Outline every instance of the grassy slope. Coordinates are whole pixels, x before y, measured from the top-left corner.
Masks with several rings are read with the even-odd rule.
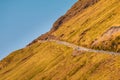
[[[94,40],[95,42],[95,40],[100,38],[102,34],[112,27],[115,26],[120,26],[120,4],[119,0],[100,0],[99,2],[92,6],[86,9],[81,13],[75,16],[71,19],[62,25],[61,26],[57,31],[52,34],[54,35],[61,38],[61,39],[69,42],[73,42],[73,43],[88,47],[92,47],[91,45]],[[106,47],[108,48],[105,48],[105,45],[99,45],[98,49],[105,49],[115,51],[120,51],[120,34],[117,34],[117,35],[113,37],[111,41],[108,43],[111,44]],[[119,47],[114,48],[112,44],[113,43],[115,43],[113,42],[119,43],[115,45]],[[62,36],[62,37],[59,36],[63,35]]]
[[[120,78],[120,55],[115,55],[92,53],[87,52],[83,54],[81,54],[75,57],[71,55],[75,52],[70,48],[63,45],[59,45],[53,42],[48,42],[50,43],[45,43],[39,44],[41,43],[35,43],[30,46],[12,53],[0,62],[0,80],[51,80],[49,79],[56,80],[119,80]],[[88,8],[81,13],[81,14],[77,15],[67,22],[62,25],[55,33],[52,33],[56,36],[59,36],[63,34],[65,35],[60,38],[63,40],[77,44],[85,46],[90,47],[91,42],[97,38],[98,38],[107,30],[111,27],[113,26],[120,25],[120,4],[119,0],[101,0],[98,3]],[[113,41],[117,43],[119,43],[119,35],[118,33],[118,37],[114,40]],[[80,35],[85,31],[84,36]],[[112,50],[116,51],[119,47],[114,49]],[[102,48],[105,48],[102,46],[101,44]]]
[[[79,56],[74,57],[73,55],[72,57],[73,50],[70,48],[63,45],[59,45],[53,42],[49,42],[51,43],[41,43],[43,44],[37,43],[21,50],[14,52],[7,57],[5,57],[7,58],[0,63],[0,64],[4,63],[6,61],[12,56],[12,61],[8,61],[11,62],[7,66],[0,70],[0,80],[52,80],[50,79],[55,80],[87,80],[85,79],[94,80],[109,80],[111,79],[116,80],[120,79],[120,60],[120,56],[116,55],[102,54],[93,53],[89,53],[87,52],[83,54],[79,54]]]

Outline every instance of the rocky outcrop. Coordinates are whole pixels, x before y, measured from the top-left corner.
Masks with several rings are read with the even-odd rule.
[[[106,32],[101,35],[101,36],[98,40],[94,41],[93,45],[95,45],[99,43],[99,42],[103,42],[107,41],[111,39],[115,39],[113,38],[115,34],[116,35],[120,35],[120,26],[115,26],[113,27],[112,27],[106,31]]]
[[[112,27],[102,34],[101,37],[95,40],[92,45],[93,48],[104,49],[106,50],[107,49],[115,51],[120,52],[120,26],[114,26]]]
[[[49,33],[48,31],[46,34],[42,34],[41,36],[34,40],[29,44],[26,46],[29,46],[37,42],[39,41],[37,40],[47,40],[51,39],[58,40],[59,38],[54,36],[50,34]]]

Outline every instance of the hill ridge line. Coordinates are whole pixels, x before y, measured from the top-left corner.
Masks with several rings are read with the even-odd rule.
[[[116,55],[116,54],[120,55],[120,53],[118,52],[107,51],[101,50],[97,50],[84,47],[76,45],[75,44],[64,41],[56,40],[51,39],[49,40],[38,40],[37,42],[43,43],[48,42],[55,42],[59,44],[63,44],[63,45],[73,48],[74,50],[81,51],[91,52],[100,53],[111,54],[114,55],[112,54]]]

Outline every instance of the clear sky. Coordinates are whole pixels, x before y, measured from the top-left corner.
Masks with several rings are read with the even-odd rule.
[[[71,7],[77,0],[0,0],[0,59],[1,59],[6,56],[13,51],[24,47],[33,40],[42,34],[48,31],[49,31],[52,26],[53,23]]]

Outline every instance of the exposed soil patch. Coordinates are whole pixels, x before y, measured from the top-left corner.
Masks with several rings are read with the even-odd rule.
[[[107,37],[113,36],[114,35],[120,33],[120,26],[114,26],[109,29],[104,33],[103,32],[102,38]]]
[[[104,42],[108,40],[111,40],[113,36],[114,37],[116,35],[120,35],[120,26],[116,27],[118,26],[115,26],[109,29],[104,33],[103,33],[99,39],[95,41],[94,41],[93,45],[94,45],[100,42]]]
[[[114,26],[112,27],[102,34],[100,38],[99,38],[94,41],[93,40],[92,47],[96,46],[94,47],[100,47],[104,49],[105,48],[106,49],[111,47],[112,49],[115,48],[113,49],[117,48],[116,49],[120,47],[118,47],[120,44],[120,37],[119,39],[120,33],[120,26]]]
[[[85,53],[86,52],[82,50],[78,51],[79,50],[74,50],[72,54],[73,57],[78,56],[81,54]]]

